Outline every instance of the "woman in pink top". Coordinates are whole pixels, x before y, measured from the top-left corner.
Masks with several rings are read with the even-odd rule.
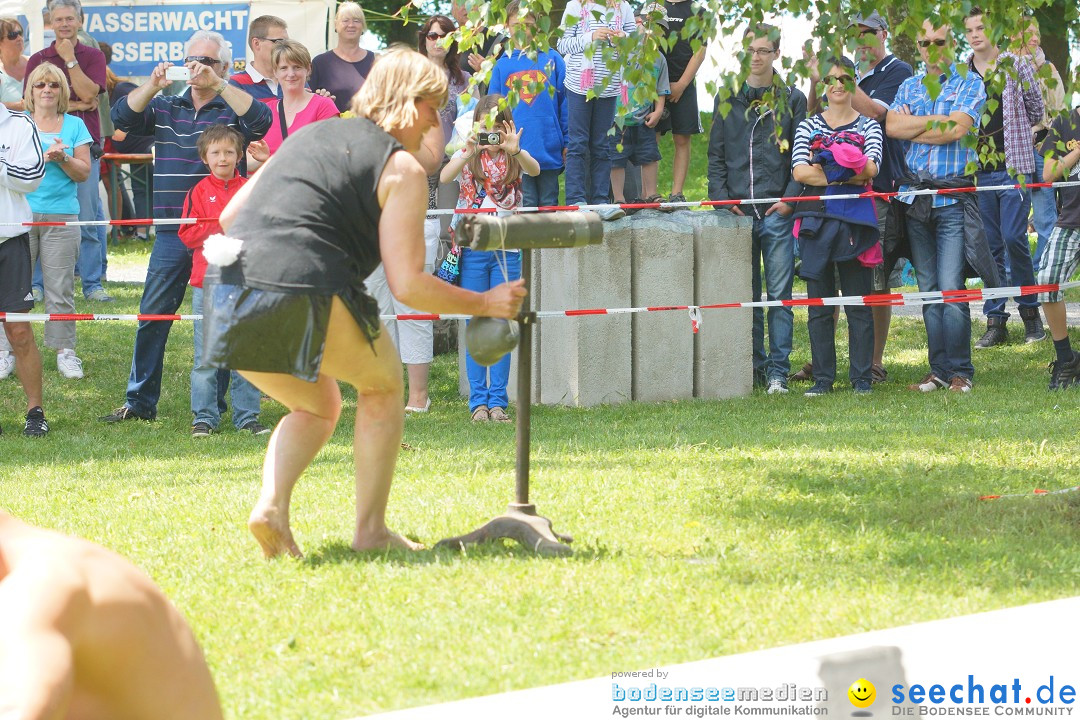
[[[276,78],[280,85],[282,98],[268,102],[273,115],[272,126],[264,138],[270,154],[275,153],[286,137],[305,125],[321,120],[338,116],[339,112],[333,99],[312,93],[305,88],[311,69],[311,57],[304,45],[294,40],[286,40],[275,44],[271,56]]]

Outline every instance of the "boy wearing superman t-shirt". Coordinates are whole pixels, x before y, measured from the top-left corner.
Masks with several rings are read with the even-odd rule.
[[[539,162],[540,174],[535,177],[522,175],[523,206],[551,206],[559,204],[559,175],[563,170],[568,137],[567,107],[564,88],[565,65],[561,56],[553,48],[543,52],[526,51],[536,19],[532,14],[519,15],[519,0],[512,0],[506,9],[511,38],[516,47],[500,57],[492,70],[489,92],[506,95],[517,128],[523,128],[520,146]]]

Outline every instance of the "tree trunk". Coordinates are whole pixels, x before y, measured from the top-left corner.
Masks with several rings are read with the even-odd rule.
[[[1079,31],[1075,7],[1070,7],[1071,0],[1055,0],[1051,3],[1035,10],[1034,14],[1039,24],[1041,35],[1041,46],[1047,58],[1057,69],[1062,77],[1067,95],[1072,89],[1072,74],[1070,65],[1069,36],[1070,26]]]

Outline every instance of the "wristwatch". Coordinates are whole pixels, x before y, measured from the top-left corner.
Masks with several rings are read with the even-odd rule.
[[[77,66],[79,63],[77,59],[72,60],[65,63],[65,67],[70,70]]]

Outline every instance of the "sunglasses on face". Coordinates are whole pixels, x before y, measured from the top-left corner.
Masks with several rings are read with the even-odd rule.
[[[189,56],[184,59],[184,64],[195,62],[212,67],[218,65],[221,61],[217,59],[205,56]]]
[[[17,30],[9,31],[6,35],[6,39],[11,40],[15,40],[23,35],[23,31],[21,30]]]
[[[860,30],[856,35],[860,37],[864,37],[870,35],[876,36],[878,31],[874,29],[867,28],[867,29]]]
[[[428,32],[425,36],[427,40],[433,41],[437,41],[442,38],[446,36],[446,34],[441,34],[434,32]]]
[[[267,41],[271,42],[275,44],[279,44],[285,42],[286,42],[287,38],[277,38],[261,37],[257,36],[253,38],[261,41]]]
[[[836,76],[830,75],[823,78],[823,83],[827,85],[838,84],[845,85],[854,84],[854,79],[849,75],[845,74]]]
[[[920,48],[928,48],[932,45],[939,47],[945,46],[947,42],[945,39],[938,39],[934,40],[921,40],[917,41]]]
[[[48,82],[41,81],[34,83],[32,87],[39,90],[43,89],[47,87],[54,90],[58,89],[62,86],[59,82],[53,81]]]

